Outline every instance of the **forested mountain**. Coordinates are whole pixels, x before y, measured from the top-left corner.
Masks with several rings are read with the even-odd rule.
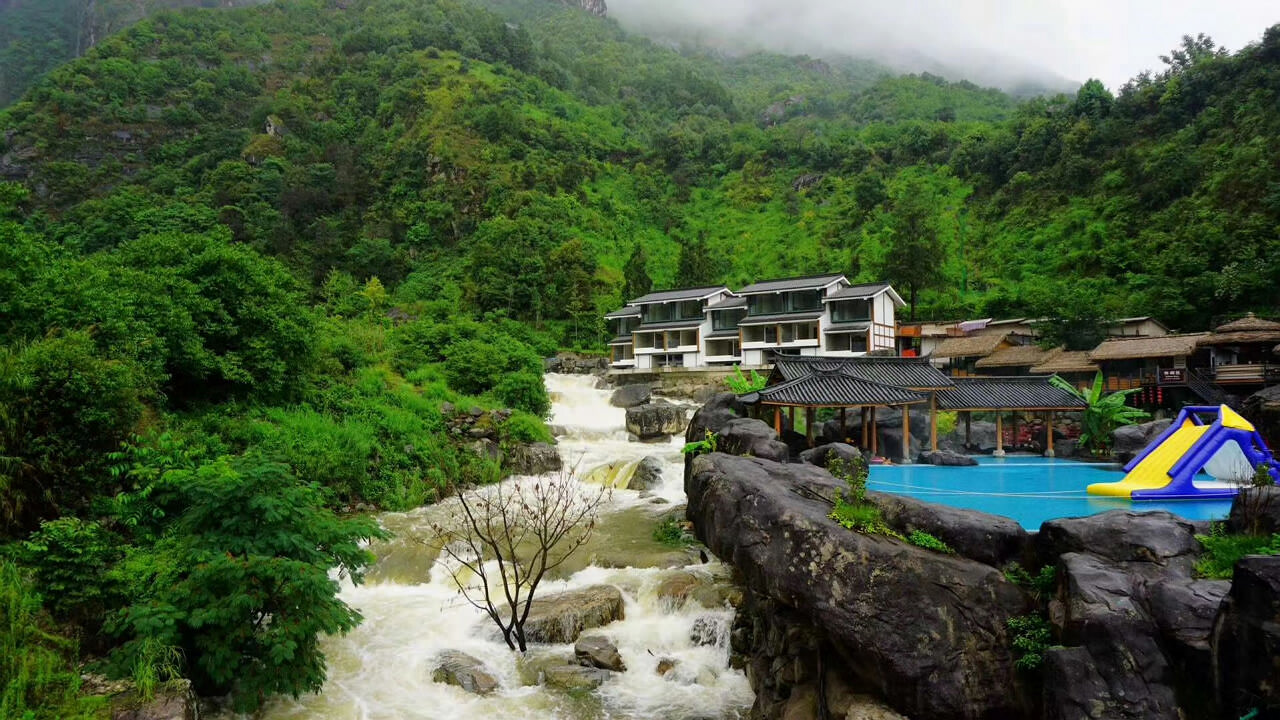
[[[1232,56],[1198,37],[1114,95],[1093,81],[1073,95],[1020,102],[998,91],[926,75],[892,77],[876,66],[772,55],[687,54],[626,33],[616,23],[546,0],[489,0],[485,9],[461,0],[286,0],[247,9],[158,12],[57,69],[0,114],[0,542],[0,590],[29,620],[0,622],[0,678],[43,678],[0,698],[0,715],[91,718],[97,710],[78,699],[70,647],[44,631],[69,627],[109,673],[146,679],[177,672],[249,709],[273,693],[304,693],[323,682],[316,634],[349,629],[359,618],[334,598],[330,569],[361,573],[373,524],[334,514],[359,507],[409,509],[497,471],[451,423],[450,406],[477,417],[485,458],[548,437],[540,358],[562,347],[603,350],[602,312],[622,304],[626,287],[694,285],[838,270],[895,283],[922,317],[1030,313],[1084,322],[1120,314],[1151,314],[1175,326],[1198,329],[1218,315],[1280,307],[1280,25]],[[259,621],[293,607],[311,608],[284,632],[267,638]]]

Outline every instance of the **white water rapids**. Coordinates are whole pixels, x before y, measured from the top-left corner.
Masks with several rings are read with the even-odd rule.
[[[595,538],[570,563],[573,567],[538,587],[538,597],[597,584],[613,584],[623,591],[625,619],[587,633],[603,635],[616,644],[629,670],[612,675],[601,687],[582,697],[522,682],[515,655],[501,640],[490,620],[462,599],[433,550],[421,542],[430,535],[432,519],[452,506],[447,502],[406,513],[388,513],[379,518],[396,537],[373,547],[379,561],[362,586],[345,584],[340,597],[363,614],[364,622],[347,636],[325,638],[322,643],[328,664],[328,679],[321,694],[273,700],[261,716],[269,719],[376,720],[402,719],[727,720],[744,717],[754,698],[743,673],[729,668],[728,628],[733,612],[729,607],[705,608],[691,601],[679,608],[655,592],[672,565],[691,562],[686,551],[664,548],[651,538],[655,525],[684,501],[679,439],[659,445],[628,442],[623,410],[608,405],[609,391],[597,390],[592,376],[548,375],[546,381],[553,400],[551,423],[560,431],[559,448],[567,466],[577,466],[579,477],[604,464],[634,463],[651,454],[664,460],[663,483],[646,498],[632,490],[615,490],[603,511]],[[435,658],[445,650],[459,650],[480,659],[501,684],[500,690],[483,697],[432,680]],[[699,618],[720,628],[716,642],[699,646],[690,637]],[[715,561],[704,565],[694,556],[689,570],[724,577],[726,569]],[[675,669],[663,676],[655,671],[659,658],[676,659]],[[551,646],[559,654],[572,655],[571,645]],[[531,646],[530,653],[546,653],[548,647]],[[655,496],[671,502],[656,505]]]

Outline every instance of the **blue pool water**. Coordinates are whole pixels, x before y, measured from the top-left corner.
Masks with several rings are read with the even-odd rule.
[[[872,466],[868,482],[868,489],[906,495],[930,502],[977,510],[1013,518],[1028,530],[1036,530],[1044,521],[1057,518],[1084,516],[1115,509],[1140,511],[1166,510],[1191,520],[1223,519],[1230,510],[1231,500],[1133,502],[1129,500],[1088,495],[1085,489],[1090,483],[1119,481],[1123,476],[1118,467],[1039,457],[1015,456],[1006,458],[978,457],[976,467],[941,467],[925,465]]]

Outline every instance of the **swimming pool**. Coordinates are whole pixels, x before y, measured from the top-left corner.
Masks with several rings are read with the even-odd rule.
[[[1014,456],[1005,458],[977,457],[977,467],[941,467],[928,465],[872,466],[868,482],[868,489],[911,496],[925,501],[982,511],[1012,518],[1029,530],[1037,530],[1044,521],[1057,518],[1084,516],[1115,509],[1131,509],[1137,511],[1166,510],[1191,520],[1222,519],[1229,513],[1231,500],[1133,501],[1126,499],[1087,495],[1085,488],[1090,483],[1115,481],[1123,477],[1117,466],[1031,456]]]

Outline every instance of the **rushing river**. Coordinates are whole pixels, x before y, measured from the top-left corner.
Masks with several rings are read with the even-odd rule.
[[[363,625],[344,637],[325,638],[323,646],[328,662],[328,679],[322,694],[272,701],[262,716],[273,719],[374,720],[410,719],[723,720],[744,717],[754,697],[742,672],[729,669],[728,629],[732,609],[705,608],[691,601],[680,608],[656,592],[672,566],[690,564],[688,570],[723,579],[725,567],[658,544],[651,536],[656,523],[684,502],[679,440],[657,445],[628,442],[623,411],[608,405],[609,391],[596,389],[592,376],[548,375],[546,381],[553,400],[551,423],[558,429],[561,457],[583,477],[601,466],[613,466],[595,475],[624,475],[643,457],[655,454],[664,461],[663,483],[643,498],[634,490],[613,490],[594,537],[561,572],[538,588],[539,596],[599,584],[613,584],[623,591],[625,619],[589,633],[604,635],[616,644],[629,671],[616,674],[586,697],[576,697],[522,680],[517,655],[506,648],[489,620],[461,598],[434,550],[423,543],[435,518],[452,510],[448,502],[407,513],[388,513],[379,518],[396,537],[373,548],[380,559],[363,586],[345,585],[340,596],[364,615]],[[444,650],[459,650],[480,659],[501,684],[501,689],[483,698],[431,679],[435,658]],[[721,628],[714,643],[698,644],[692,639],[695,624]],[[572,654],[572,647],[531,647],[530,653]],[[660,658],[676,659],[675,669],[663,676],[654,669]]]

